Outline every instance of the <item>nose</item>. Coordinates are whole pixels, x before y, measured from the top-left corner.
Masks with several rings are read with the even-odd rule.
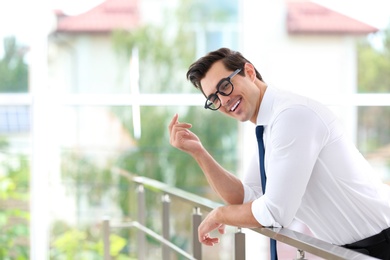
[[[219,98],[221,102],[221,106],[224,106],[228,104],[230,100],[230,96],[225,96],[218,93],[218,98]]]

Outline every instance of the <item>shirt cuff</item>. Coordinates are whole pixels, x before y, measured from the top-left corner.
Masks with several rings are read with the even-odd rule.
[[[266,227],[282,227],[273,217],[266,205],[266,198],[267,197],[263,196],[259,198],[255,200],[254,200],[251,207],[252,213],[257,221],[263,226]]]
[[[259,186],[252,185],[254,188],[249,187],[249,186],[244,183],[243,182],[244,194],[244,198],[243,203],[247,203],[255,200],[261,197],[262,196],[261,187]]]

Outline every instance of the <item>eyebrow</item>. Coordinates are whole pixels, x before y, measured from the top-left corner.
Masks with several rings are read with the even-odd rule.
[[[207,98],[211,97],[210,96],[215,94],[218,90],[218,88],[222,82],[228,78],[229,77],[224,77],[226,78],[223,78],[219,81],[215,87],[215,89],[216,91],[212,93],[207,96],[206,97],[206,93],[204,93],[204,96]]]
[[[234,76],[240,72],[242,70],[240,69],[236,69],[233,73],[226,77],[222,78],[217,84],[215,87],[217,93],[218,89],[219,85],[220,86],[223,81],[229,78],[231,78],[232,74],[234,75],[232,76]],[[216,93],[215,92],[210,94],[211,95],[206,96],[206,92],[205,94],[202,87],[202,91],[205,97],[208,98],[212,95]]]
[[[226,77],[222,78],[217,84],[215,88],[217,89],[218,92],[218,88],[224,80],[230,79],[231,80],[233,76],[237,75],[242,69],[236,69],[235,71]]]

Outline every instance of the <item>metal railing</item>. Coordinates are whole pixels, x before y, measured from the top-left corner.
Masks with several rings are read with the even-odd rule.
[[[187,259],[202,260],[202,246],[198,239],[198,227],[202,220],[201,211],[209,212],[215,208],[223,205],[168,185],[155,180],[130,174],[129,172],[119,169],[113,170],[137,185],[137,220],[123,223],[112,224],[107,216],[103,221],[103,226],[104,260],[111,260],[109,236],[111,228],[133,228],[137,229],[137,259],[142,260],[146,259],[146,236],[151,237],[161,243],[161,259],[166,260],[171,259],[170,255],[173,251],[181,255]],[[285,228],[253,228],[252,230],[265,236],[297,248],[297,254],[295,259],[305,259],[305,252],[326,259],[330,259],[339,260],[343,259],[354,260],[359,260],[376,259],[366,255],[328,243],[302,233]],[[170,209],[171,197],[180,200],[193,207],[192,222],[192,252],[188,253],[170,241]],[[146,213],[145,190],[162,193],[162,234],[159,234],[145,226]],[[234,259],[245,260],[245,235],[239,227],[234,235]]]

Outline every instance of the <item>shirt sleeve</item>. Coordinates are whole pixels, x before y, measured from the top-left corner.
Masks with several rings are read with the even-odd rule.
[[[259,166],[258,153],[254,152],[249,164],[245,170],[245,174],[243,179],[244,195],[244,203],[249,202],[255,200],[263,195],[262,191],[260,175]]]
[[[252,212],[259,223],[264,226],[288,226],[294,218],[299,208],[313,169],[319,155],[327,137],[329,132],[327,126],[314,111],[304,106],[297,105],[286,109],[277,114],[271,125],[265,127],[265,142],[266,150],[265,165],[267,180],[265,195],[254,200],[252,206]]]

